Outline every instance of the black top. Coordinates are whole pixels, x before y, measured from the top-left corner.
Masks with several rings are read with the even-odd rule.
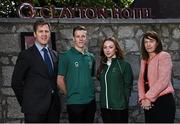
[[[147,74],[148,76],[148,64],[146,62],[145,66],[144,75],[144,85],[145,91],[146,93],[149,89],[148,78]]]

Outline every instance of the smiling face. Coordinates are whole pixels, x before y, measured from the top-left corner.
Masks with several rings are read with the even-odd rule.
[[[75,44],[75,48],[78,49],[84,49],[87,39],[87,31],[83,30],[76,30],[74,33],[74,39],[73,37]]]
[[[155,39],[148,37],[150,38],[145,38],[144,40],[144,44],[145,48],[149,55],[151,53],[155,53],[157,46],[157,41]]]
[[[108,40],[106,42],[105,40],[103,47],[103,51],[105,55],[108,59],[111,59],[116,57],[116,46],[115,45],[112,41]]]
[[[50,29],[48,25],[46,24],[44,25],[38,25],[36,31],[34,33],[34,37],[35,37],[37,42],[43,47],[47,46],[45,45],[48,44],[50,37]]]

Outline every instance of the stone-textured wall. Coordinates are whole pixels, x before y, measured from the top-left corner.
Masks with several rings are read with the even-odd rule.
[[[172,55],[173,65],[173,84],[175,89],[176,111],[176,122],[180,122],[180,20],[115,20],[80,20],[76,19],[72,20],[57,20],[53,19],[48,21],[50,21],[52,25],[52,31],[55,32],[56,38],[56,44],[58,52],[62,52],[70,48],[73,44],[72,35],[72,28],[80,24],[87,26],[88,32],[88,42],[87,46],[89,51],[93,52],[96,58],[97,62],[97,67],[99,60],[99,52],[100,44],[103,38],[108,36],[112,36],[116,37],[119,41],[120,46],[123,48],[126,54],[126,58],[130,63],[133,69],[134,77],[134,83],[133,88],[130,99],[129,120],[131,122],[144,122],[143,110],[139,107],[137,99],[137,80],[139,72],[140,64],[140,41],[142,34],[148,30],[154,30],[158,32],[162,40],[164,50],[168,51]],[[21,40],[20,36],[21,32],[32,32],[33,30],[32,25],[35,19],[30,20],[20,19],[1,19],[0,22],[0,122],[23,122],[23,115],[20,111],[20,107],[18,104],[13,92],[11,88],[11,79],[12,73],[18,54],[21,50]],[[100,88],[99,83],[94,77],[95,83],[96,92],[97,110],[95,120],[95,122],[102,122],[100,115],[99,106],[99,94]],[[64,96],[61,96],[62,100],[62,105],[63,111],[61,115],[61,122],[68,122],[67,118],[66,107],[64,101]]]

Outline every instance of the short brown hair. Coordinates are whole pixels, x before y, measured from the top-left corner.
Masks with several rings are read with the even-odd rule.
[[[34,32],[38,31],[37,30],[37,27],[40,25],[48,25],[48,26],[50,30],[50,24],[44,19],[39,19],[34,23],[33,28]]]
[[[75,31],[80,30],[82,30],[87,31],[86,27],[81,25],[77,26],[73,29],[73,36],[75,36]]]

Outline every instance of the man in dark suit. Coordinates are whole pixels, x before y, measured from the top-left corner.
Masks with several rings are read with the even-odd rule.
[[[48,44],[50,37],[50,24],[44,20],[40,19],[35,22],[33,27],[34,29],[34,35],[36,39],[35,44],[31,47],[26,50],[22,51],[19,55],[16,63],[12,77],[12,87],[15,93],[15,94],[25,116],[25,122],[59,122],[60,116],[60,102],[59,93],[57,89],[57,85],[56,81],[57,77],[57,65],[58,61],[57,57],[57,53],[49,48],[48,49]]]

